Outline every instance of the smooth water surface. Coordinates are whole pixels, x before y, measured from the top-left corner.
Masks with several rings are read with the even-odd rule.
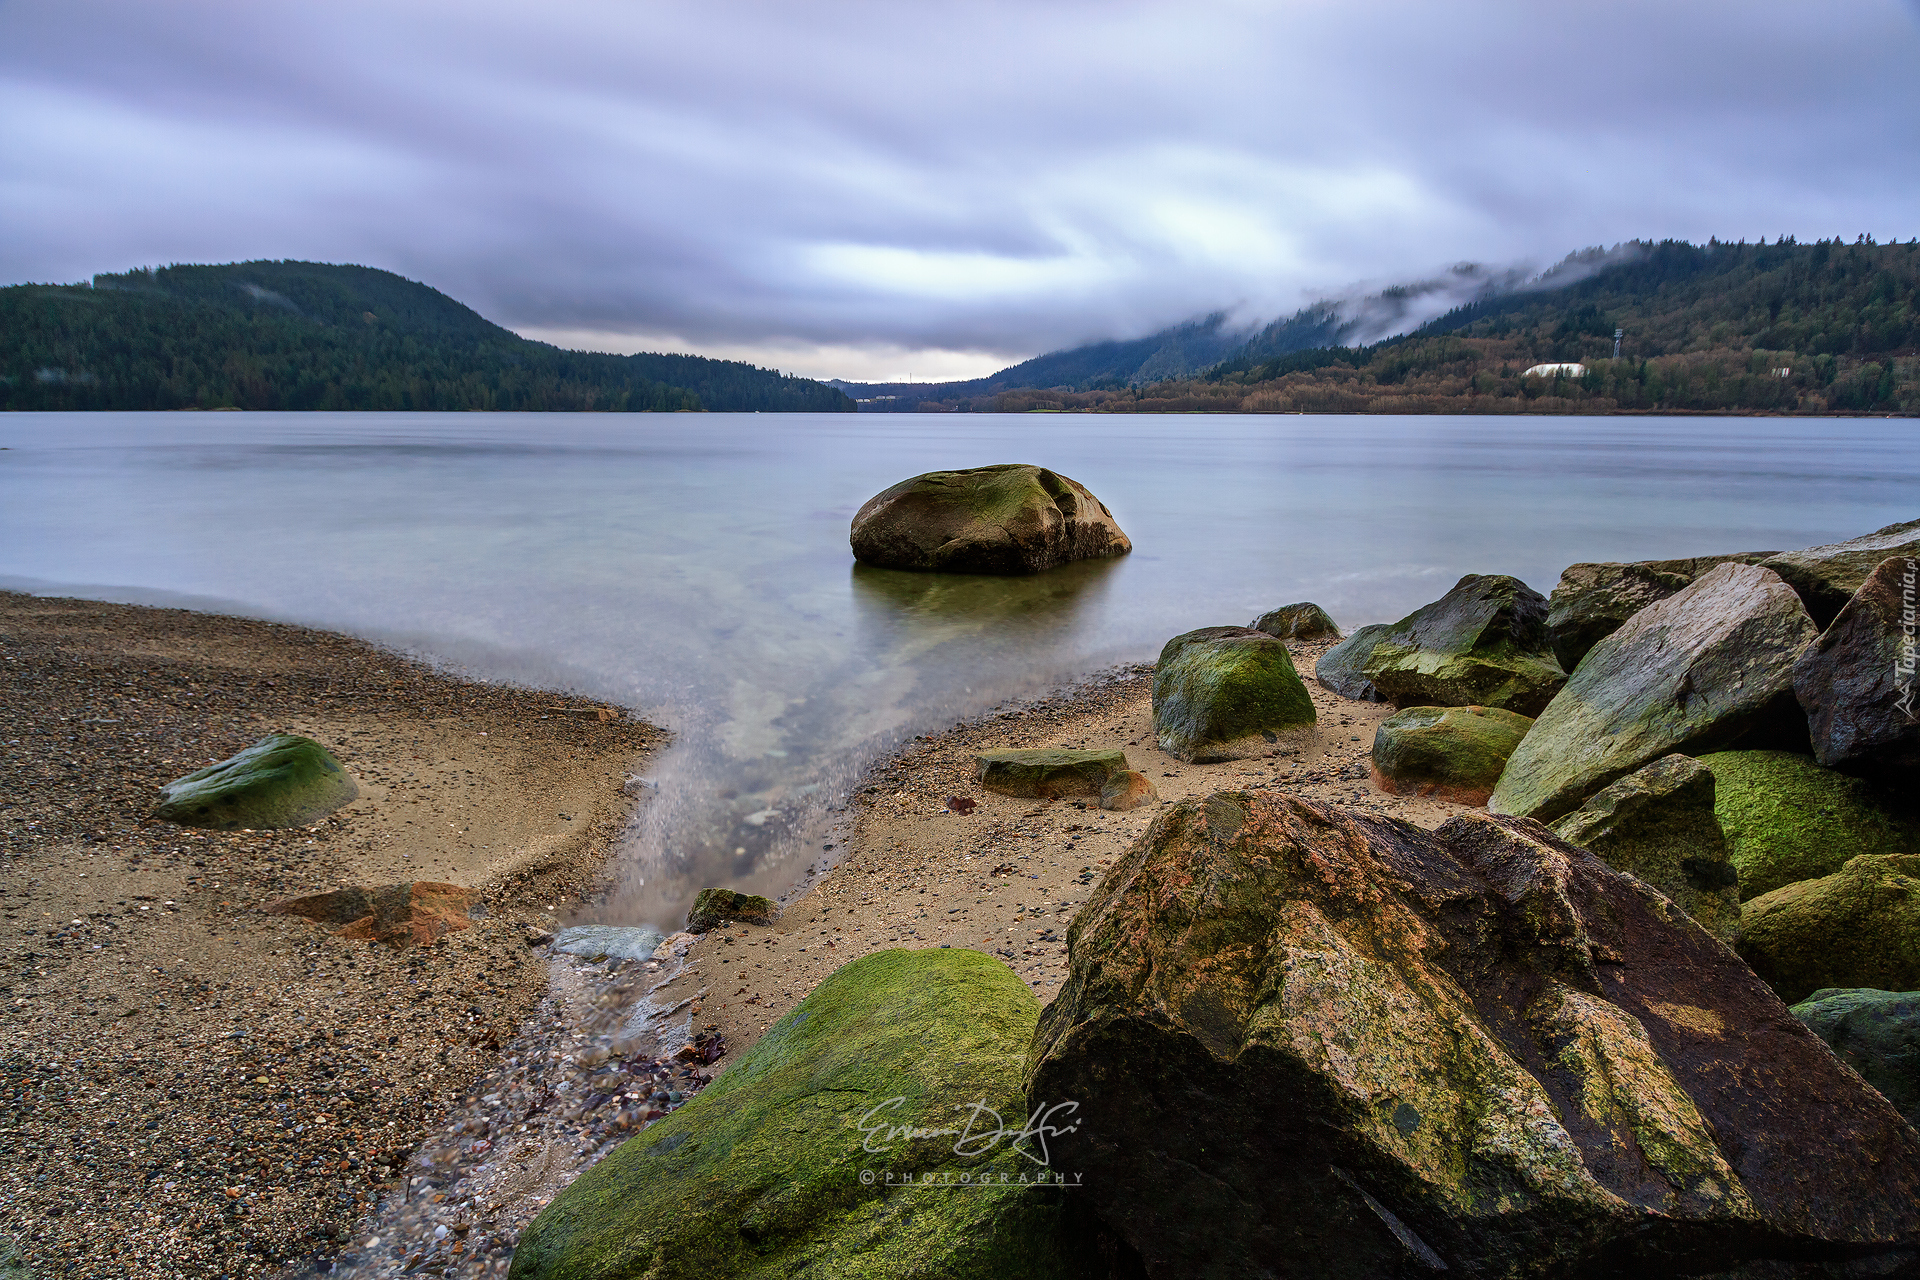
[[[669,926],[702,883],[783,890],[818,852],[799,836],[870,755],[902,737],[1117,660],[1150,660],[1168,636],[1201,626],[1242,623],[1283,602],[1318,600],[1346,627],[1404,616],[1469,572],[1516,574],[1544,593],[1567,563],[1790,548],[1843,539],[1920,514],[1916,426],[1911,420],[1044,415],[6,414],[0,424],[0,586],[216,609],[308,623],[394,643],[485,676],[568,688],[637,709],[680,734],[655,771],[661,795],[629,838],[632,920]],[[919,471],[1017,461],[1044,464],[1083,482],[1109,506],[1137,547],[1133,556],[1022,579],[938,577],[856,567],[846,545],[850,516],[869,495]]]

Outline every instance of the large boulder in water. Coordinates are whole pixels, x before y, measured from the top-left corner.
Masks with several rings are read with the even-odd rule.
[[[1371,751],[1370,771],[1374,784],[1393,794],[1432,796],[1464,805],[1484,805],[1507,760],[1533,723],[1528,717],[1495,708],[1469,707],[1415,707],[1392,715],[1377,728]]]
[[[1537,716],[1567,679],[1552,653],[1544,599],[1518,579],[1502,575],[1466,575],[1443,597],[1386,628],[1365,628],[1323,656],[1316,669],[1323,684],[1345,693],[1335,682],[1370,685],[1380,698],[1396,705],[1489,706]],[[1359,679],[1344,675],[1349,667]]]
[[[1036,465],[1008,464],[923,474],[895,485],[867,501],[855,515],[849,540],[859,561],[884,568],[961,573],[1030,574],[1078,560],[1126,555],[1132,546],[1104,504],[1077,482]]]
[[[1831,875],[1856,855],[1920,854],[1920,825],[1890,808],[1882,791],[1869,782],[1822,767],[1807,756],[1778,750],[1709,753],[1698,758],[1715,776],[1715,815],[1727,841],[1730,859],[1739,871],[1741,899],[1751,899],[1786,885]]]
[[[1817,625],[1827,627],[1878,566],[1890,556],[1920,557],[1920,520],[1889,525],[1873,533],[1849,541],[1778,554],[1761,563],[1778,574],[1800,594]]]
[[[968,1280],[1065,1276],[1058,1193],[1034,1187],[1048,1168],[1005,1141],[990,1141],[995,1114],[1017,1135],[1028,1115],[1021,1087],[1022,1056],[1038,1012],[1037,1000],[1012,970],[978,951],[886,950],[857,959],[834,973],[693,1100],[622,1146],[567,1187],[523,1233],[512,1259],[512,1280],[646,1277],[650,1280],[733,1280],[737,1278],[926,1276]]]
[[[1336,623],[1322,607],[1311,602],[1301,602],[1282,606],[1263,614],[1250,623],[1249,627],[1281,638],[1303,640],[1338,639],[1341,633]]]
[[[1834,875],[1790,884],[1745,903],[1742,914],[1739,954],[1788,1002],[1799,1002],[1820,988],[1867,988],[1904,991],[1920,987],[1920,856],[1860,855],[1849,860]]]
[[[1210,627],[1186,633],[1166,642],[1152,679],[1153,728],[1161,749],[1186,761],[1210,761],[1266,752],[1285,734],[1309,728],[1316,722],[1317,712],[1283,642],[1269,634],[1241,627]]]
[[[1571,673],[1589,650],[1641,609],[1671,596],[1722,563],[1757,563],[1777,553],[1756,552],[1731,555],[1629,563],[1581,563],[1568,566],[1549,597],[1548,624],[1556,657],[1565,671]]]
[[[1680,592],[1645,609],[1593,648],[1511,757],[1488,805],[1495,811],[1551,821],[1575,809],[1595,792],[1655,759],[1674,753],[1693,755],[1740,745],[1775,746],[1804,734],[1804,721],[1791,694],[1792,665],[1816,632],[1796,594],[1770,570],[1728,562],[1711,571]]]
[[[1552,825],[1557,835],[1657,889],[1715,935],[1730,943],[1737,933],[1740,917],[1739,878],[1715,813],[1715,776],[1704,764],[1683,755],[1670,755],[1639,769],[1598,792],[1580,808]]]
[[[184,825],[222,830],[287,828],[310,825],[358,797],[357,784],[332,754],[317,741],[296,735],[274,733],[228,759],[176,779],[162,787],[163,800],[152,816]]]
[[[1920,1134],[1841,1064],[1730,951],[1656,892],[1528,821],[1463,814],[1434,832],[1284,796],[1225,793],[1170,806],[1103,881],[1070,928],[1071,977],[1040,1018],[1028,1066],[1029,1103],[1078,1100],[1079,1128],[1052,1138],[1055,1165],[1085,1176],[1073,1194],[1134,1250],[1147,1277],[1283,1275],[1303,1279],[1428,1275],[1547,1277],[1722,1272],[1758,1260],[1815,1263],[1868,1254],[1889,1267],[1913,1264],[1920,1241]]]
[[[1813,992],[1805,1001],[1793,1006],[1791,1011],[1827,1042],[1837,1056],[1891,1102],[1910,1122],[1920,1127],[1920,991],[1896,992],[1872,989],[1826,989]]]
[[[1812,748],[1820,764],[1852,771],[1910,775],[1920,770],[1920,678],[1916,677],[1914,642],[1914,607],[1920,600],[1920,558],[1903,555],[1883,560],[1794,667],[1795,694],[1807,716]]]

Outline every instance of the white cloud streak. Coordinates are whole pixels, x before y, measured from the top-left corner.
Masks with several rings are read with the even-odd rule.
[[[1912,5],[1866,0],[1815,7],[1787,3],[1431,4],[786,3],[337,3],[266,6],[229,0],[67,0],[0,7],[0,207],[0,277],[66,280],[138,264],[266,256],[366,262],[422,278],[516,329],[592,335],[601,347],[658,338],[820,374],[884,376],[905,364],[971,372],[1080,340],[1137,334],[1200,312],[1275,315],[1353,281],[1428,278],[1450,261],[1551,263],[1572,248],[1638,237],[1913,236],[1920,193],[1920,32]]]

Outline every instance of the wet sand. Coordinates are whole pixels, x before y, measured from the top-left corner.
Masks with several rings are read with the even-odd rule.
[[[187,612],[0,593],[0,1061],[0,1273],[17,1260],[42,1277],[256,1276],[295,1273],[333,1256],[376,1201],[398,1189],[401,1168],[548,999],[548,963],[528,933],[555,927],[600,886],[602,861],[636,805],[623,785],[666,740],[663,731],[572,697],[468,682],[349,638],[276,624]],[[210,833],[145,819],[162,784],[277,731],[301,733],[326,743],[359,781],[360,798],[309,829]],[[473,926],[407,951],[332,937],[325,927],[261,911],[277,899],[330,887],[445,880],[482,891]]]
[[[704,935],[689,951],[687,967],[662,994],[699,1000],[695,1026],[721,1035],[728,1047],[723,1069],[838,966],[877,949],[951,946],[979,949],[1000,958],[1020,973],[1044,1004],[1054,996],[1065,973],[1067,924],[1104,871],[1168,802],[1225,789],[1283,789],[1306,798],[1396,816],[1431,829],[1462,808],[1447,801],[1384,794],[1369,783],[1366,768],[1375,728],[1394,708],[1339,697],[1311,680],[1312,665],[1330,642],[1288,644],[1315,702],[1319,722],[1308,741],[1257,759],[1192,765],[1158,750],[1151,731],[1150,671],[1143,667],[1119,669],[1032,703],[1012,705],[911,744],[876,768],[853,798],[848,833],[821,856],[838,861],[818,882],[794,896],[773,926],[736,925]],[[974,782],[974,753],[998,747],[1118,748],[1154,782],[1161,802],[1126,812],[1103,812],[1093,800],[1028,801],[985,792]],[[945,805],[949,797],[976,802],[970,812],[956,813]]]

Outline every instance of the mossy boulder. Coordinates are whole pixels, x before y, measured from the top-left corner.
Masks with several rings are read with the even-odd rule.
[[[1401,707],[1417,705],[1483,705],[1535,717],[1567,679],[1552,652],[1544,598],[1517,579],[1502,575],[1466,575],[1441,598],[1361,641],[1361,632],[1322,657],[1322,665],[1332,672],[1354,671],[1360,679],[1384,700]]]
[[[1740,917],[1739,880],[1715,813],[1715,776],[1703,763],[1676,753],[1649,764],[1600,791],[1575,812],[1557,821],[1552,828],[1561,838],[1596,855],[1613,868],[1631,874],[1661,892],[1716,936],[1730,943],[1737,933]]]
[[[1555,654],[1563,669],[1571,673],[1589,650],[1641,609],[1671,596],[1722,563],[1755,564],[1777,553],[1754,552],[1731,555],[1629,563],[1580,563],[1567,567],[1550,596],[1547,621]]]
[[[1821,988],[1870,988],[1898,991],[1920,988],[1920,855],[1862,856],[1851,858],[1835,875],[1792,883],[1747,902],[1742,909],[1740,956],[1789,1003],[1799,1002]]]
[[[899,483],[868,500],[854,516],[849,541],[858,560],[883,568],[958,573],[1029,574],[1078,560],[1126,555],[1132,545],[1104,504],[1077,482],[1042,467],[1022,464],[1006,464],[961,470],[930,472]]]
[[[1028,1065],[1028,1102],[1077,1099],[1079,1127],[1053,1139],[1056,1162],[1085,1176],[1074,1202],[1121,1238],[1147,1276],[1399,1277],[1434,1274],[1555,1278],[1726,1272],[1748,1261],[1820,1263],[1884,1249],[1894,1264],[1912,1265],[1920,1235],[1920,1134],[1845,1068],[1728,949],[1658,893],[1526,820],[1463,813],[1433,832],[1283,795],[1227,792],[1171,804],[1102,881],[1069,929],[1070,977],[1038,1021]]]
[[[1417,707],[1402,711],[1384,721],[1376,731],[1370,756],[1373,782],[1383,790],[1402,795],[1430,795],[1462,804],[1484,805],[1507,760],[1533,723],[1528,717],[1501,708],[1469,707]]]
[[[721,924],[734,921],[758,925],[769,925],[777,919],[779,912],[777,904],[764,896],[743,894],[726,888],[708,888],[700,891],[688,915],[687,924],[689,931],[703,933]]]
[[[1920,684],[1910,643],[1914,604],[1920,597],[1920,558],[1902,555],[1888,558],[1878,566],[1796,664],[1793,676],[1795,695],[1807,716],[1812,750],[1820,764],[1855,772],[1912,777],[1920,773]]]
[[[1773,747],[1805,737],[1805,721],[1791,692],[1792,665],[1816,633],[1796,594],[1769,569],[1727,562],[1676,594],[1645,608],[1591,650],[1509,760],[1488,805],[1494,811],[1552,821],[1572,811],[1600,789],[1652,761],[1673,753],[1693,755],[1737,747]]]
[[[1793,1006],[1791,1011],[1827,1042],[1835,1054],[1891,1102],[1911,1123],[1920,1126],[1920,991],[1897,992],[1871,989],[1826,989],[1813,992],[1806,1000]]]
[[[1249,624],[1249,628],[1273,635],[1278,638],[1303,640],[1338,639],[1341,633],[1337,625],[1323,608],[1311,602],[1302,602],[1283,606],[1262,615]]]
[[[513,1255],[512,1280],[767,1280],[800,1275],[868,1280],[1003,1280],[1011,1275],[1046,1280],[1071,1274],[1061,1224],[1061,1192],[1034,1185],[1066,1167],[1042,1164],[1032,1142],[993,1141],[996,1114],[1016,1134],[1028,1116],[1019,1073],[1039,1005],[1016,973],[975,950],[884,950],[853,961],[830,976],[703,1092],[581,1175],[525,1230]]]
[[[1267,752],[1283,735],[1310,728],[1316,722],[1316,710],[1283,642],[1266,633],[1239,627],[1210,627],[1186,633],[1167,642],[1160,655],[1152,681],[1153,726],[1160,748],[1185,761],[1208,761]]]
[[[1830,624],[1872,573],[1889,556],[1920,557],[1920,520],[1893,524],[1862,537],[1843,542],[1778,554],[1761,563],[1778,574],[1800,595],[1814,621],[1823,628]]]
[[[1733,863],[1739,870],[1741,898],[1751,899],[1793,883],[1831,875],[1856,855],[1920,854],[1920,824],[1886,807],[1885,793],[1869,782],[1824,768],[1805,755],[1778,750],[1710,753],[1698,758],[1715,775],[1715,811]]]
[[[286,828],[310,825],[358,797],[357,783],[326,748],[309,737],[274,733],[228,759],[176,779],[162,787],[163,800],[152,816],[184,825],[221,830]]]
[[[1071,796],[1100,796],[1113,776],[1130,770],[1124,751],[1116,749],[1077,750],[1063,749],[993,749],[975,755],[975,779],[983,789],[1012,797],[1049,799]]]
[[[1315,679],[1327,689],[1346,698],[1377,703],[1387,701],[1367,675],[1364,666],[1372,654],[1375,644],[1393,630],[1393,624],[1377,623],[1362,627],[1320,656],[1315,665]]]

